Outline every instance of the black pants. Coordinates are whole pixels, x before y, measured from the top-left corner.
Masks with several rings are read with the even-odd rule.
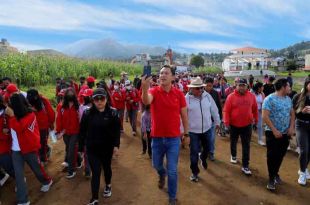
[[[300,170],[303,172],[305,172],[310,161],[310,123],[305,123],[297,119],[296,122],[296,133],[298,144],[298,145],[300,148],[300,153],[299,157],[300,165]]]
[[[283,135],[283,137],[281,138],[275,138],[272,132],[273,131],[266,131],[265,133],[266,137],[267,153],[267,164],[268,168],[269,178],[271,181],[274,180],[275,176],[277,176],[282,162],[285,155],[286,154],[289,143],[289,138],[287,135]]]
[[[111,162],[113,154],[113,149],[110,151],[105,151],[101,153],[95,153],[91,151],[87,151],[88,158],[92,174],[91,184],[92,196],[93,199],[98,199],[98,195],[99,191],[101,174],[102,167],[103,167],[105,180],[106,185],[112,184],[111,183],[112,173]]]
[[[148,155],[151,157],[152,156],[151,141],[152,140],[150,134],[150,132],[146,132],[147,134],[147,139],[143,139],[143,137],[144,133],[142,132],[141,131],[142,135],[141,137],[142,139],[143,152],[144,152],[148,151]]]
[[[41,162],[47,162],[48,158],[47,153],[48,153],[50,148],[48,146],[48,129],[43,129],[45,130],[40,130],[40,141],[41,147],[39,151],[40,158]]]
[[[234,157],[238,156],[237,155],[237,146],[239,135],[240,135],[242,146],[242,163],[243,167],[247,167],[249,166],[250,154],[250,144],[252,131],[252,127],[251,125],[247,125],[249,126],[241,127],[229,126],[231,127],[230,134],[230,141],[231,155]]]

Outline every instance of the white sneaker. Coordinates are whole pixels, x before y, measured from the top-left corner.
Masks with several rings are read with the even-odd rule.
[[[0,185],[3,186],[7,180],[8,180],[10,176],[6,173],[4,177],[0,180]]]
[[[261,139],[260,141],[259,139],[258,144],[262,146],[266,146],[266,145]]]
[[[306,179],[309,180],[310,180],[310,174],[308,169],[307,168],[305,172],[306,176]],[[302,173],[299,169],[298,174],[299,175]]]
[[[25,203],[20,203],[16,205],[30,205],[30,201],[29,201]]]
[[[68,163],[67,162],[63,162],[61,165],[64,167],[68,167]]]
[[[296,153],[300,154],[300,148],[298,146],[295,150]]]
[[[53,183],[53,180],[50,180],[49,184],[46,185],[42,185],[40,191],[43,192],[48,192],[50,188]]]
[[[306,175],[306,173],[304,172],[300,172],[299,176],[298,181],[299,184],[305,186],[307,182]]]
[[[236,163],[238,162],[236,157],[233,157],[231,156],[230,162],[234,164],[238,164]]]
[[[241,169],[244,174],[247,175],[252,175],[252,173],[250,169],[245,167],[241,167],[243,168]]]

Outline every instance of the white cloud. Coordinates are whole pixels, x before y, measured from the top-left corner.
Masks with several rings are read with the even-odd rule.
[[[228,43],[216,41],[188,41],[184,42],[181,42],[177,45],[182,49],[190,50],[193,52],[204,52],[209,53],[213,52],[217,53],[224,52],[228,52],[236,48],[238,48],[248,46],[254,46],[251,42],[235,43]]]

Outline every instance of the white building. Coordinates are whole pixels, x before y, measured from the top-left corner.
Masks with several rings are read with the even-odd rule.
[[[308,55],[305,55],[305,66],[304,70],[309,70],[310,72],[310,54],[306,54]]]
[[[223,71],[235,71],[250,70],[254,69],[259,70],[263,69],[261,70],[267,69],[269,53],[264,49],[255,48],[251,47],[245,47],[243,48],[235,49],[231,51],[233,54],[225,58],[222,64],[222,67]]]

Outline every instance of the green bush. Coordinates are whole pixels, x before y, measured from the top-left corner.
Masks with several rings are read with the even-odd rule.
[[[222,71],[222,69],[217,67],[201,67],[197,68],[194,68],[192,71],[192,72],[197,74],[200,73],[198,74],[203,73],[221,73]]]

